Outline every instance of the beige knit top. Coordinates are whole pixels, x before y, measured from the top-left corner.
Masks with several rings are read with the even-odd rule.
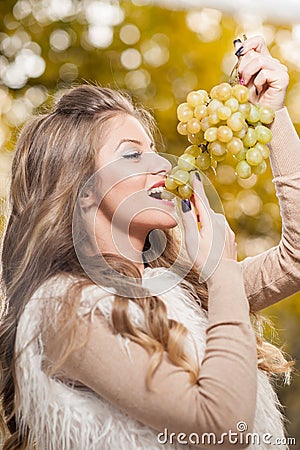
[[[253,427],[257,385],[257,360],[255,336],[249,319],[249,304],[253,310],[260,310],[300,290],[300,142],[285,107],[277,112],[272,127],[271,164],[283,222],[283,232],[280,244],[255,257],[249,257],[241,262],[226,260],[222,262],[209,282],[208,325],[206,332],[206,346],[197,383],[191,385],[188,372],[170,362],[165,351],[163,361],[154,375],[155,392],[147,390],[145,380],[150,356],[140,345],[132,341],[129,343],[131,358],[122,350],[116,335],[103,315],[95,313],[89,340],[83,349],[75,351],[61,367],[65,377],[81,383],[139,421],[159,431],[168,426],[169,432],[191,433],[203,430],[219,433],[230,429],[235,430],[237,422],[244,420],[248,425],[248,431]],[[46,346],[46,353],[51,361],[55,360],[55,350],[60,344],[52,335]]]

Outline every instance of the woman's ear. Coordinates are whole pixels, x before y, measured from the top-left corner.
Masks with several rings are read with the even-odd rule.
[[[94,192],[90,189],[86,189],[81,193],[80,198],[80,205],[82,209],[90,208],[93,206],[97,206],[96,197]]]

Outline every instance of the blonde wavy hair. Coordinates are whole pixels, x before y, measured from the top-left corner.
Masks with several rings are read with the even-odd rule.
[[[10,196],[10,211],[2,248],[2,285],[3,300],[0,330],[0,364],[1,374],[0,385],[1,411],[0,430],[3,442],[3,450],[29,449],[29,429],[20,432],[16,419],[18,388],[15,375],[16,356],[14,350],[17,325],[26,304],[35,291],[47,280],[57,274],[67,274],[75,276],[78,281],[71,287],[63,300],[65,319],[59,332],[64,344],[55,366],[51,369],[53,374],[75,347],[77,318],[76,313],[82,288],[93,283],[83,269],[75,252],[72,231],[72,219],[76,201],[84,185],[94,173],[96,156],[101,146],[101,137],[109,125],[108,120],[117,114],[128,114],[140,120],[148,134],[154,136],[155,126],[152,116],[142,108],[135,106],[128,95],[111,89],[85,84],[72,88],[60,98],[52,112],[36,116],[23,128],[17,143],[13,162]],[[104,286],[119,286],[120,294],[115,295],[112,317],[115,330],[143,346],[151,356],[146,382],[149,389],[152,376],[162,360],[163,352],[167,352],[171,362],[189,372],[191,383],[196,383],[199,373],[199,365],[183,351],[187,330],[182,323],[168,319],[165,303],[157,296],[142,295],[141,276],[135,265],[116,255],[107,254],[103,257],[109,266],[120,274],[119,278],[97,260],[93,262],[99,283]],[[263,318],[251,312],[257,338],[258,367],[270,374],[287,374],[291,369],[292,362],[288,362],[280,349],[264,341],[261,329]],[[164,231],[166,238],[166,248],[158,258],[149,263],[150,267],[171,267],[179,256],[180,244],[176,229]],[[199,283],[197,272],[190,268],[181,284],[206,311],[208,303],[207,285]],[[129,299],[143,308],[148,332],[135,328],[127,314]],[[134,279],[137,283],[126,286],[125,275]],[[182,261],[178,269],[184,271],[190,263]],[[83,230],[78,230],[81,239],[89,239]],[[128,293],[128,299],[121,295],[122,290]],[[144,250],[150,244],[146,241]]]

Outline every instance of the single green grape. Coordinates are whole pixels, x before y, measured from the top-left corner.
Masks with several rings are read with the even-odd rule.
[[[191,91],[187,96],[187,98],[186,99],[188,104],[193,108],[204,104],[205,103],[204,96],[199,92],[195,91]]]
[[[201,149],[197,146],[199,145],[189,145],[185,150],[184,154],[188,154],[193,156],[194,158],[198,157],[201,152]]]
[[[262,124],[271,124],[273,121],[275,117],[275,115],[274,111],[267,107],[261,106],[259,108],[259,112],[260,120]]]
[[[250,106],[250,110],[247,119],[248,122],[253,124],[258,122],[260,119],[260,115],[259,110],[255,105],[251,104]]]
[[[201,131],[201,125],[199,120],[193,117],[194,118],[189,119],[187,123],[187,130],[189,134],[196,134]]]
[[[197,157],[196,163],[200,170],[205,170],[209,168],[210,166],[210,157],[209,153],[205,152],[201,154]]]
[[[174,174],[168,174],[168,175],[165,181],[165,188],[168,190],[175,190],[178,186],[178,184],[174,177]]]
[[[245,124],[245,120],[241,112],[235,112],[229,117],[227,121],[227,125],[231,128],[232,131],[236,132],[241,131]]]
[[[218,113],[216,112],[211,113],[208,117],[208,120],[210,125],[217,125],[220,121],[219,116],[218,118]]]
[[[233,96],[240,102],[238,103],[245,103],[248,101],[249,97],[249,91],[247,87],[239,84],[233,86],[232,91]]]
[[[246,154],[246,159],[248,163],[252,166],[256,166],[260,164],[263,160],[263,158],[261,152],[257,148],[253,147],[251,149],[250,147]]]
[[[208,141],[208,142],[212,142],[216,140],[217,138],[217,132],[218,128],[216,127],[211,127],[207,129],[204,134],[204,139]]]
[[[239,177],[245,179],[245,178],[249,178],[251,176],[252,172],[251,166],[245,161],[243,160],[238,163],[236,167],[236,172]]]
[[[189,199],[193,193],[193,189],[189,186],[186,184],[178,187],[178,192],[180,196],[184,199]]]
[[[259,142],[263,144],[267,144],[271,141],[272,137],[272,133],[271,133],[270,129],[262,125],[258,126],[257,126],[255,130],[256,132],[258,142]]]
[[[218,85],[214,86],[210,91],[210,98],[212,99],[216,99],[217,97],[217,93]]]
[[[231,116],[232,112],[229,106],[223,106],[219,108],[217,112],[218,118],[221,120],[227,120]]]
[[[231,97],[232,89],[229,83],[222,83],[218,85],[216,91],[216,98],[221,101],[225,101],[229,99]]]
[[[186,184],[188,180],[189,176],[188,172],[184,170],[180,169],[179,169],[172,175],[174,180],[177,184],[178,186]],[[198,156],[197,160],[199,158]]]
[[[217,136],[218,140],[224,143],[225,143],[229,142],[232,138],[233,137],[233,133],[231,129],[227,126],[219,126],[217,132]]]
[[[194,134],[193,133],[189,134],[188,135],[188,141],[192,144],[198,145],[202,143],[203,143],[204,137],[204,133],[201,129],[198,133]]]
[[[182,135],[188,135],[187,127],[187,123],[179,122],[177,126],[177,132]]]
[[[187,171],[191,170],[195,168],[195,158],[194,156],[190,154],[185,153],[181,155],[178,160],[178,165],[179,169],[181,169],[185,171]]]
[[[236,137],[234,137],[226,144],[226,148],[229,150],[231,154],[236,155],[243,150],[244,147],[243,142],[242,140]]]
[[[207,107],[204,105],[198,105],[200,106],[196,106],[194,110],[194,115],[196,119],[200,120],[206,116],[207,114]]]
[[[245,146],[246,147],[253,147],[257,141],[257,135],[255,129],[251,127],[249,127],[246,134],[243,139],[242,139]]]
[[[237,112],[239,108],[239,104],[238,100],[234,97],[230,97],[229,99],[225,101],[224,105],[227,107],[229,107],[232,113]]]
[[[214,141],[209,144],[209,149],[211,153],[212,156],[216,159],[218,158],[216,157],[222,157],[227,154],[227,150],[225,145],[222,142],[218,141]]]
[[[178,120],[185,123],[189,121],[189,120],[193,118],[193,111],[187,103],[183,103],[179,105],[177,109],[177,116]]]

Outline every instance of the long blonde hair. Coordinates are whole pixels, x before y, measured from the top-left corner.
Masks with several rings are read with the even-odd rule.
[[[0,354],[1,376],[0,386],[1,410],[0,430],[4,441],[3,450],[28,448],[29,429],[20,436],[15,417],[18,388],[15,376],[15,356],[14,349],[17,324],[26,304],[35,291],[47,280],[57,274],[71,274],[78,280],[64,298],[67,321],[59,333],[66,338],[56,365],[57,368],[74,348],[76,329],[76,312],[82,288],[93,283],[87,276],[81,265],[75,252],[72,231],[72,218],[76,200],[82,188],[95,171],[95,159],[101,145],[101,136],[108,125],[107,121],[117,114],[129,114],[139,119],[149,134],[153,135],[154,123],[150,114],[143,109],[133,105],[129,95],[111,89],[88,85],[82,85],[73,88],[61,97],[51,113],[35,116],[23,129],[18,140],[13,162],[10,196],[11,210],[3,242],[2,259],[2,288],[4,299],[0,329]],[[200,367],[184,351],[184,343],[187,331],[184,325],[168,318],[165,303],[157,296],[135,295],[137,289],[141,293],[140,273],[134,264],[116,255],[106,254],[105,259],[110,267],[120,274],[118,280],[96,260],[95,267],[101,285],[111,286],[119,285],[122,291],[123,275],[137,279],[136,286],[129,286],[127,299],[117,294],[114,301],[112,317],[115,330],[142,345],[151,355],[146,381],[149,388],[152,376],[162,360],[163,352],[167,352],[171,361],[189,372],[191,383],[196,383]],[[281,351],[271,344],[264,342],[260,331],[256,329],[259,367],[269,373],[285,373],[290,370],[291,363],[286,361]],[[155,260],[149,263],[150,267],[170,267],[177,258],[180,244],[175,230],[164,230],[167,242],[164,252]],[[202,308],[207,309],[208,295],[206,284],[199,284],[197,273],[192,269],[188,271],[182,284],[197,301],[201,301]],[[129,298],[143,308],[149,332],[142,331],[134,327],[127,314]],[[253,319],[259,323],[263,320],[253,315]]]

